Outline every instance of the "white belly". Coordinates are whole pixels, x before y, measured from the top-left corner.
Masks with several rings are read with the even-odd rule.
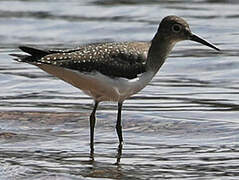
[[[143,73],[138,77],[133,79],[121,78],[111,78],[102,74],[98,72],[87,73],[81,73],[77,71],[45,64],[39,64],[38,67],[47,72],[69,83],[85,92],[87,94],[91,96],[98,101],[116,101],[121,102],[132,95],[138,92],[145,87],[148,83],[153,78],[154,74],[153,72],[147,72]]]

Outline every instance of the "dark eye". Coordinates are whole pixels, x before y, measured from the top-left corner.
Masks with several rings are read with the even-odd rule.
[[[175,33],[177,33],[181,31],[182,27],[180,24],[174,24],[172,27],[172,31]]]

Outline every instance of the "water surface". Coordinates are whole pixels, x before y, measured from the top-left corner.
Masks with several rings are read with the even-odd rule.
[[[239,50],[238,15],[239,3],[235,0],[227,0],[215,1],[209,0],[181,1],[137,1],[133,0],[127,1],[96,0],[78,1],[74,0],[64,1],[23,1],[17,0],[7,1],[1,0],[0,5],[0,119],[0,180],[19,179],[36,180],[55,179],[150,179],[239,179],[239,126],[238,122],[239,98],[239,67],[238,54]],[[139,93],[125,102],[123,109],[123,130],[125,142],[120,165],[115,165],[117,153],[117,137],[114,129],[116,120],[117,105],[113,103],[102,103],[97,112],[95,155],[95,161],[91,161],[89,157],[89,137],[88,120],[92,107],[92,100],[77,89],[51,76],[31,65],[14,62],[8,54],[13,53],[19,53],[17,46],[25,44],[44,48],[65,47],[73,47],[91,42],[112,41],[150,41],[157,29],[158,24],[163,17],[171,14],[175,14],[184,18],[189,22],[192,31],[212,42],[222,49],[224,53],[218,53],[199,44],[192,42],[182,42],[177,44],[164,66],[149,85]]]

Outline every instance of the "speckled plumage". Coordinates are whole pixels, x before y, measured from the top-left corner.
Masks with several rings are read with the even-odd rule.
[[[145,67],[147,56],[147,54],[150,44],[149,42],[123,42],[121,43],[103,43],[91,44],[82,46],[75,49],[61,50],[50,50],[42,51],[46,53],[38,53],[44,57],[40,57],[35,58],[37,55],[32,54],[32,58],[21,59],[23,61],[34,64],[35,63],[42,63],[79,71],[80,72],[90,72],[97,71],[112,78],[117,77],[121,77],[131,79],[135,78],[139,74],[145,72]]]

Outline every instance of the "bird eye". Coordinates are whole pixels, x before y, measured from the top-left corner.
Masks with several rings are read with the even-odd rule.
[[[182,27],[180,24],[174,24],[172,27],[172,31],[175,33],[177,33],[181,31]]]

